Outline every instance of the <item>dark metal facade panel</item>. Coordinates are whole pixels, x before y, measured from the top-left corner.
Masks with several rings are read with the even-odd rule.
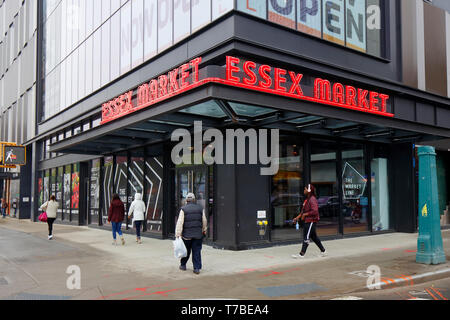
[[[418,122],[425,124],[431,125],[435,125],[436,124],[435,113],[435,108],[433,105],[421,103],[416,103],[416,116],[415,120]]]
[[[395,118],[402,119],[402,120],[415,121],[416,116],[415,111],[415,105],[414,101],[407,99],[399,97],[394,97],[394,110]]]
[[[446,108],[437,108],[436,111],[436,117],[437,125],[443,127],[449,128],[450,130],[450,108],[444,109]]]

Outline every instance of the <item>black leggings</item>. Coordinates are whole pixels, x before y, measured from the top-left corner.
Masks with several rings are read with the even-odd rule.
[[[47,218],[48,228],[49,232],[49,236],[53,235],[52,234],[53,224],[56,219],[57,218]]]
[[[303,243],[302,249],[300,254],[303,255],[305,254],[309,245],[310,241],[311,238],[314,242],[319,248],[321,252],[325,252],[326,251],[317,235],[316,230],[316,223],[312,222],[304,224]]]

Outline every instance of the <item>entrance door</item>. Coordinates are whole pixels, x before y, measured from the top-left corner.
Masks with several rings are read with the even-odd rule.
[[[204,166],[198,167],[182,168],[176,169],[176,211],[175,216],[178,216],[179,211],[186,203],[186,197],[188,193],[193,193],[196,198],[196,203],[202,206],[205,211],[206,216],[208,217],[210,208],[208,198],[209,200],[209,183],[208,168]],[[210,229],[213,227],[209,224],[208,229]]]
[[[177,189],[179,209],[186,204],[186,197],[188,193],[192,193],[195,195],[197,203],[201,205],[203,209],[207,209],[207,173],[206,169],[193,169],[183,170],[179,169],[177,174],[178,178],[178,184]]]
[[[364,153],[364,149],[362,145],[344,143],[341,145],[342,159],[342,166],[341,170],[342,178],[342,190],[343,198],[342,209],[343,219],[342,217],[344,234],[364,232],[369,230],[369,223],[368,219],[369,213],[369,190]]]
[[[338,171],[338,150],[335,143],[324,141],[313,141],[311,145],[311,182],[316,188],[316,193],[318,202],[320,218],[318,225],[317,234],[325,236],[339,234],[340,218],[340,209]]]

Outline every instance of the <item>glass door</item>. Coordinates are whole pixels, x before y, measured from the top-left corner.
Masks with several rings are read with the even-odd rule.
[[[342,146],[342,166],[341,170],[342,178],[342,187],[343,203],[342,207],[343,225],[344,234],[364,232],[369,230],[368,215],[369,217],[369,190],[363,146],[361,145],[343,143]]]
[[[317,230],[319,236],[337,235],[339,233],[340,217],[340,205],[338,185],[339,185],[337,167],[338,169],[337,160],[338,150],[335,142],[319,141],[311,141],[311,159],[310,163],[311,169],[311,184],[315,185],[319,209],[320,219]]]
[[[188,193],[192,193],[195,195],[197,204],[201,205],[205,212],[208,223],[208,228],[207,237],[212,240],[214,236],[214,226],[213,203],[213,182],[213,168],[205,166],[195,166],[197,167],[181,168],[177,168],[175,176],[176,183],[175,184],[176,196],[175,203],[176,201],[173,229],[170,225],[170,230],[174,230],[179,211],[186,203],[186,197]]]
[[[195,195],[197,204],[201,205],[206,213],[208,196],[207,193],[207,170],[203,168],[201,169],[196,168],[194,169],[178,169],[177,176],[177,182],[178,205],[179,209],[185,205],[186,205],[186,197],[188,193],[192,193]]]

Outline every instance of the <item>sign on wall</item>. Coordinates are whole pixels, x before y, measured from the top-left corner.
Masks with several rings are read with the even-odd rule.
[[[321,32],[322,26],[322,19],[321,14],[322,10],[321,8],[322,2],[319,0],[297,0],[297,22],[297,29],[302,32],[310,34],[320,38],[322,36]]]
[[[342,177],[342,181],[343,195],[344,199],[360,199],[364,192],[366,187],[367,181],[356,169],[347,162],[346,162],[344,166]]]
[[[327,40],[341,45],[345,45],[345,20],[344,15],[345,11],[344,4],[344,0],[329,0],[324,2],[323,15],[323,38]]]
[[[295,29],[295,4],[294,0],[268,0],[269,5],[268,16],[269,21],[272,21],[285,26],[291,28]]]
[[[123,94],[102,105],[102,124],[109,122],[127,115],[208,83],[216,83],[236,87],[317,103],[388,117],[395,117],[388,111],[389,95],[377,91],[360,88],[340,82],[335,82],[321,78],[311,78],[314,87],[303,85],[303,73],[244,60],[236,57],[227,56],[224,77],[202,77],[199,68],[202,58],[197,58],[143,84],[136,89]]]
[[[347,23],[346,32],[346,42],[348,47],[365,52],[366,50],[366,10],[364,1],[346,0],[346,8],[347,14],[346,19]]]

